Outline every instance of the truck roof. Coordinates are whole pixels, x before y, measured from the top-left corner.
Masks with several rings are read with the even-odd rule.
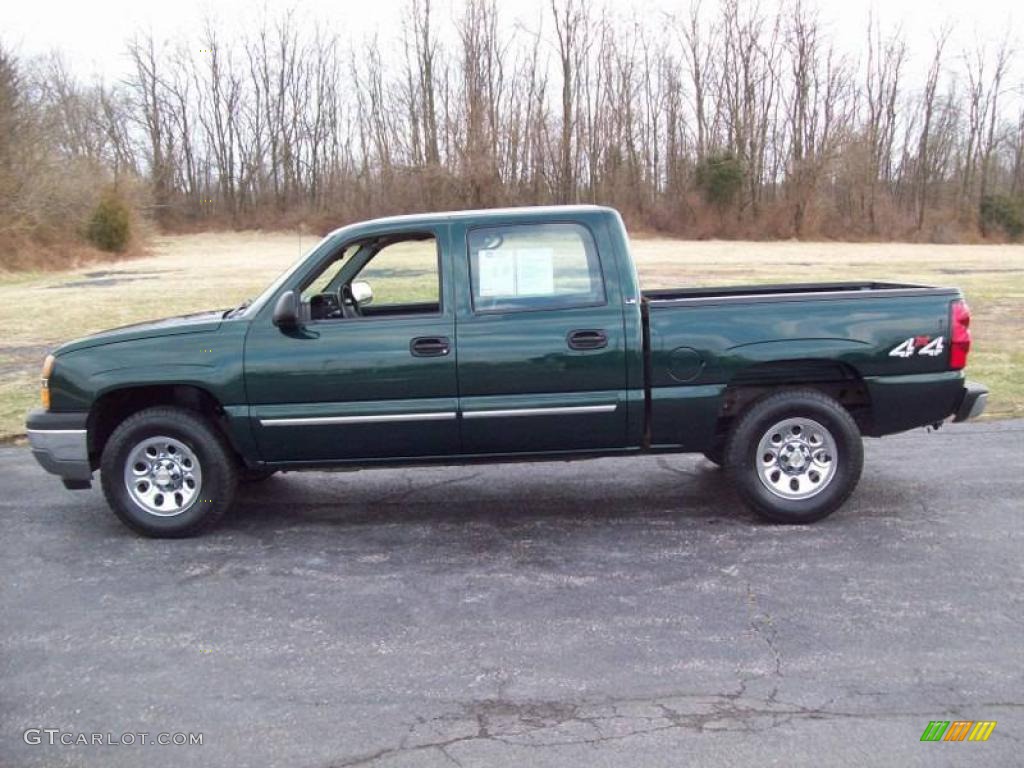
[[[514,219],[519,218],[528,219],[540,216],[551,216],[568,213],[608,213],[617,214],[616,210],[607,206],[589,205],[554,205],[552,206],[529,206],[418,213],[390,216],[352,223],[338,228],[331,232],[331,236],[354,225],[374,225],[430,223],[445,220],[499,216],[506,219]]]

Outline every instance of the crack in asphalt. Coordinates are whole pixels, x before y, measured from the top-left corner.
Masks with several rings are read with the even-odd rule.
[[[778,645],[778,631],[770,613],[761,610],[758,598],[749,580],[746,584],[746,600],[751,629],[765,644],[774,664],[774,676],[782,679],[782,655]]]
[[[368,765],[401,755],[435,750],[460,768],[463,764],[450,752],[454,746],[477,741],[488,741],[521,748],[542,749],[564,746],[586,746],[612,742],[674,730],[683,730],[701,734],[709,731],[757,733],[776,728],[796,720],[882,720],[897,717],[914,717],[934,719],[941,716],[956,716],[963,705],[951,706],[942,711],[931,709],[919,711],[901,710],[862,712],[807,706],[777,700],[777,691],[764,698],[745,697],[746,684],[742,682],[736,692],[709,695],[689,693],[652,698],[628,698],[573,702],[558,701],[518,702],[496,699],[478,700],[461,706],[462,711],[443,714],[430,719],[418,717],[396,745],[338,762],[329,763],[329,768],[350,768]],[[420,727],[433,725],[464,728],[460,735],[409,744]],[[695,711],[681,711],[671,704],[681,699],[706,699],[709,706]],[[620,714],[619,707],[646,706],[657,711],[658,715]],[[565,735],[556,732],[574,725],[583,725],[592,735]],[[973,704],[972,708],[1008,705],[1000,702]],[[544,731],[556,731],[543,739]],[[595,709],[600,710],[592,715],[585,712]]]
[[[405,476],[406,489],[385,495],[375,501],[375,505],[398,504],[406,501],[415,494],[430,491],[442,487],[472,482],[479,476],[479,471],[450,478],[443,478],[436,481],[424,483],[418,481],[414,478]]]
[[[738,674],[736,691],[710,694],[685,693],[646,698],[608,698],[578,701],[511,701],[504,695],[512,681],[504,677],[498,681],[497,697],[460,704],[460,710],[430,718],[417,717],[396,745],[332,764],[328,768],[350,768],[369,765],[404,754],[434,750],[458,768],[463,764],[451,751],[460,744],[485,741],[521,748],[542,749],[564,746],[590,746],[671,731],[760,733],[799,720],[883,720],[896,717],[959,717],[966,703],[921,711],[895,710],[864,712],[832,707],[839,694],[814,707],[781,700],[778,693],[784,677],[784,660],[776,619],[762,606],[750,580],[744,583],[743,602],[751,631],[762,642],[771,662],[767,674]],[[410,743],[421,728],[436,727],[457,731],[458,735]],[[766,697],[753,697],[746,694],[750,683],[767,679],[776,681]],[[972,711],[982,707],[1020,707],[1024,704],[1005,702],[970,704]],[[703,707],[679,709],[678,700],[703,700]],[[859,697],[883,697],[888,691],[847,691]],[[647,707],[648,713],[628,712],[630,707]],[[571,733],[574,726],[583,726],[585,733]]]

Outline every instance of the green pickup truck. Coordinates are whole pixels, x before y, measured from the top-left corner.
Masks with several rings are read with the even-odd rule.
[[[830,514],[851,494],[863,469],[862,435],[878,436],[981,414],[988,391],[963,377],[970,344],[969,311],[959,289],[865,282],[641,291],[622,220],[615,210],[588,205],[399,216],[355,224],[331,233],[256,298],[238,307],[116,329],[64,344],[45,360],[42,378],[43,407],[28,414],[27,431],[35,458],[70,489],[88,488],[97,469],[108,503],[124,524],[149,536],[189,536],[215,523],[232,503],[238,482],[257,482],[280,470],[553,459],[666,452],[698,452],[726,470],[741,497],[759,514],[774,521],[805,524]]]

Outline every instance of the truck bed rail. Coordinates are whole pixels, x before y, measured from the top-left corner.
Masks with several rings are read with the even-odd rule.
[[[704,304],[737,301],[746,302],[789,301],[813,298],[818,300],[881,297],[889,298],[947,294],[956,296],[957,289],[906,283],[870,282],[835,282],[830,283],[778,284],[649,290],[641,292],[643,299],[655,305],[664,304]]]

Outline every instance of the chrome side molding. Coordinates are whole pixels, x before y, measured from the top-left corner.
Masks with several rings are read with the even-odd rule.
[[[260,419],[260,425],[267,427],[292,426],[309,426],[343,424],[364,424],[415,421],[438,421],[457,419],[458,412],[452,411],[440,412],[401,413],[343,416],[280,418]],[[494,409],[467,411],[461,413],[463,418],[468,419],[591,414],[613,412],[618,408],[618,404],[599,404],[582,406],[564,406]]]
[[[444,412],[402,413],[350,416],[310,417],[270,419],[260,419],[261,426],[273,427],[286,426],[301,426],[343,424],[360,424],[414,421],[438,421],[455,419],[457,415],[454,410]]]
[[[601,405],[540,407],[466,411],[462,413],[463,418],[468,419],[506,417],[542,416],[547,415],[574,415],[592,413],[605,413],[614,412],[617,408],[618,404],[599,404]]]

